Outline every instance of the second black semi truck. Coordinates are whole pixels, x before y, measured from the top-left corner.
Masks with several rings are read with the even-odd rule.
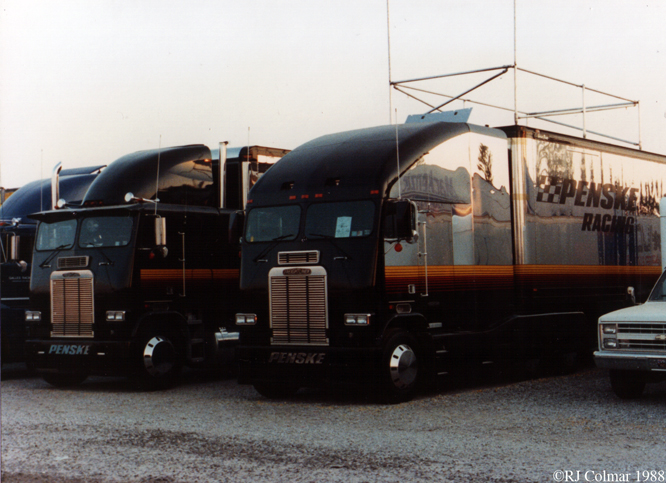
[[[224,361],[238,338],[232,331],[240,263],[238,240],[229,238],[229,229],[237,221],[236,211],[243,208],[249,187],[286,151],[256,146],[232,150],[221,144],[220,157],[203,144],[137,152],[123,157],[109,165],[90,186],[81,205],[32,214],[39,223],[36,236],[30,285],[30,306],[26,314],[28,359],[50,384],[70,385],[82,382],[90,374],[134,376],[147,387],[163,387],[171,383],[182,366],[210,366]]]
[[[390,400],[409,399],[425,373],[445,374],[469,363],[563,357],[593,349],[597,316],[628,304],[627,286],[634,286],[638,297],[644,299],[660,272],[658,203],[666,181],[666,157],[564,135],[517,126],[493,129],[464,123],[433,122],[378,127],[323,136],[294,149],[261,178],[250,192],[242,238],[241,290],[246,301],[235,317],[241,340],[237,353],[240,383],[252,383],[261,394],[271,397],[293,394],[298,388],[340,379],[380,387]]]

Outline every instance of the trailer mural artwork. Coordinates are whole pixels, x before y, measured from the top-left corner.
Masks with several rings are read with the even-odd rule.
[[[286,396],[301,387],[339,379],[381,387],[390,399],[409,399],[425,375],[450,373],[461,365],[538,358],[556,358],[591,352],[596,339],[596,317],[627,304],[626,286],[635,286],[637,297],[645,297],[659,274],[658,213],[652,200],[663,194],[666,157],[589,140],[518,126],[491,128],[462,123],[433,122],[378,127],[324,136],[303,145],[284,157],[251,189],[242,244],[241,289],[245,301],[235,320],[240,333],[239,381],[252,384],[266,397]]]
[[[231,363],[238,334],[233,329],[234,301],[238,294],[239,258],[238,239],[229,236],[238,219],[237,211],[243,208],[249,188],[286,150],[256,146],[228,149],[222,144],[218,155],[202,144],[131,153],[110,164],[87,190],[81,206],[62,208],[30,215],[39,222],[36,237],[30,286],[30,306],[26,314],[28,337],[26,349],[30,361],[47,382],[59,386],[76,385],[91,375],[128,375],[136,378],[143,387],[158,388],[170,385],[182,366],[215,367]]]

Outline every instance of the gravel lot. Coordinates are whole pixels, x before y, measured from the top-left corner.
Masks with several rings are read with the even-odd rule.
[[[277,402],[264,399],[249,386],[239,386],[234,379],[187,371],[177,387],[163,392],[141,393],[122,379],[92,378],[74,390],[54,389],[39,378],[29,376],[21,366],[5,366],[2,372],[2,482],[130,482],[344,482],[448,481],[465,482],[553,482],[555,471],[572,471],[573,481],[637,481],[636,470],[666,470],[665,442],[666,383],[648,386],[642,399],[624,402],[613,395],[605,373],[590,366],[572,375],[510,382],[484,377],[425,393],[408,403],[393,406],[377,404],[363,395],[333,394],[320,391],[301,391],[295,399]],[[602,472],[629,475],[627,480],[601,480]]]

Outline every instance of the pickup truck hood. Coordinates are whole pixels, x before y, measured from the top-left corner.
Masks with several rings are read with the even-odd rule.
[[[666,302],[646,302],[644,304],[611,312],[600,317],[600,322],[666,322]]]

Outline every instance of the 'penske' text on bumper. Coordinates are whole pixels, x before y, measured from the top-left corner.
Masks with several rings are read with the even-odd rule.
[[[86,345],[76,345],[56,344],[52,344],[49,349],[49,354],[55,354],[78,355],[88,355],[89,353],[90,346]]]
[[[268,363],[272,363],[301,364],[322,364],[325,357],[325,353],[310,353],[272,352],[269,357]]]

